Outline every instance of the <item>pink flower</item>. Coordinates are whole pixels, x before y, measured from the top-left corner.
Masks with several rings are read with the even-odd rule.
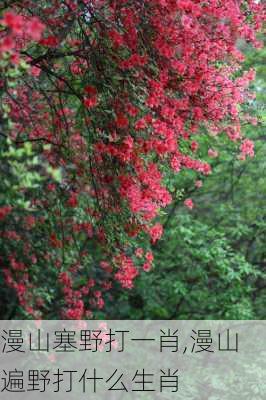
[[[19,64],[20,60],[19,54],[15,53],[13,53],[10,58],[10,59],[12,63],[12,64],[17,65]]]
[[[133,286],[133,282],[139,273],[131,258],[122,253],[115,258],[115,261],[118,267],[118,271],[115,275],[115,279],[120,282],[121,286],[124,288],[131,289]]]
[[[37,77],[40,75],[41,71],[41,69],[35,66],[34,66],[32,67],[31,68],[31,74],[32,76]]]
[[[163,228],[161,224],[160,223],[156,223],[154,226],[149,229],[149,234],[151,238],[152,243],[154,243],[161,238],[163,232]]]
[[[31,20],[27,22],[26,27],[26,32],[33,40],[38,41],[41,39],[43,31],[44,31],[45,27],[45,25],[36,17],[32,18],[31,19]]]
[[[24,24],[23,17],[19,15],[17,15],[11,12],[6,12],[1,22],[4,25],[8,27],[16,34],[20,34],[23,32],[23,28]]]
[[[37,219],[33,216],[31,215],[27,215],[29,216],[25,217],[25,224],[28,230],[29,229],[30,229],[35,226],[36,220]]]
[[[201,180],[197,180],[195,183],[195,187],[200,188],[201,188],[203,184]]]
[[[208,152],[208,156],[212,158],[217,158],[219,154],[218,151],[217,151],[213,149],[209,149]]]
[[[143,255],[143,249],[141,248],[137,248],[135,251],[136,258],[137,257],[142,257]]]
[[[178,157],[174,155],[171,160],[170,164],[172,169],[176,172],[179,172],[181,169],[181,162],[178,158]]]
[[[98,309],[102,309],[104,307],[105,303],[103,299],[102,298],[98,298],[97,301],[97,305]]]
[[[9,36],[5,37],[0,41],[0,51],[3,52],[10,52],[14,49],[15,45],[15,43],[13,39]]]
[[[152,262],[154,258],[152,252],[147,252],[145,256],[146,259],[149,263],[153,263]]]
[[[190,209],[193,209],[194,205],[193,200],[190,198],[189,198],[185,200],[184,203],[185,206]]]
[[[112,267],[110,263],[105,261],[101,261],[100,263],[100,267],[104,270],[109,273],[111,273],[113,268]]]
[[[72,281],[69,275],[65,272],[61,272],[59,275],[58,279],[60,283],[66,286],[71,287],[72,285]]]
[[[199,144],[195,141],[194,140],[191,144],[191,146],[190,146],[192,151],[195,152],[198,150],[199,146]]]
[[[149,272],[152,268],[152,265],[148,262],[147,262],[142,266],[144,267],[142,267],[145,272]]]
[[[244,160],[247,157],[245,156],[254,157],[254,145],[253,141],[249,140],[250,139],[245,139],[242,143],[240,148],[241,152],[241,155]]]

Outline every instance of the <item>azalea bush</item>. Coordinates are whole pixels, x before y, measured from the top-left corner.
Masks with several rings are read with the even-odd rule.
[[[115,308],[111,302],[106,303],[105,314],[98,312],[99,317],[145,319],[265,319],[266,284],[265,243],[266,222],[265,205],[266,186],[265,175],[265,155],[266,151],[265,132],[266,113],[265,106],[266,97],[265,84],[265,48],[259,51],[245,45],[244,50],[246,57],[244,68],[252,66],[256,69],[256,79],[252,84],[252,89],[257,93],[256,98],[244,106],[251,116],[256,116],[256,120],[252,120],[252,124],[245,125],[241,128],[247,136],[255,142],[255,157],[244,160],[238,158],[234,144],[213,139],[201,144],[200,152],[207,153],[209,148],[215,148],[216,154],[211,153],[208,158],[213,170],[212,175],[197,181],[197,174],[193,171],[183,170],[168,182],[174,191],[183,190],[183,195],[173,200],[166,213],[160,219],[164,227],[164,236],[154,247],[154,267],[151,274],[143,274],[136,282],[134,289],[126,292],[116,287],[114,291]],[[192,199],[194,206],[192,210],[183,206],[183,199],[188,197]]]
[[[193,171],[195,175],[193,186],[200,188],[202,179],[212,174],[210,159],[217,156],[217,147],[233,147],[236,159],[243,160],[254,155],[254,143],[246,136],[240,126],[253,121],[243,107],[254,98],[248,87],[254,78],[254,71],[240,68],[244,59],[239,44],[247,43],[258,49],[261,45],[256,36],[265,18],[263,3],[252,0],[235,1],[167,0],[127,1],[90,0],[36,1],[6,1],[1,8],[0,29],[0,80],[2,160],[7,159],[5,168],[0,168],[2,185],[8,182],[15,195],[1,198],[0,217],[1,276],[5,286],[16,292],[22,317],[45,318],[57,317],[74,319],[91,318],[115,299],[115,290],[131,290],[141,273],[153,273],[153,249],[163,234],[162,216],[172,203],[181,198],[186,208],[193,209],[194,203],[191,197],[174,184],[181,173]],[[24,176],[24,180],[17,184],[17,179]],[[224,243],[225,254],[230,250]]]

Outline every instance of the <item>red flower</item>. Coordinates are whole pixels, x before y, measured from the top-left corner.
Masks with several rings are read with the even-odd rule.
[[[115,46],[118,47],[122,46],[124,44],[124,40],[122,35],[117,31],[114,29],[112,30],[108,33],[109,37],[112,41]]]
[[[23,32],[24,22],[23,17],[19,15],[17,15],[11,12],[6,12],[1,22],[4,25],[8,27],[16,34],[20,34]]]
[[[85,93],[90,96],[96,96],[97,94],[97,89],[95,87],[88,85],[84,88]]]
[[[40,41],[39,43],[44,46],[49,47],[56,47],[59,43],[58,39],[54,36],[48,36],[48,37],[41,40]]]
[[[127,128],[129,124],[128,118],[123,114],[121,113],[120,112],[117,116],[116,120],[115,121],[117,127],[123,129]]]
[[[14,49],[15,45],[15,43],[13,39],[9,36],[5,36],[0,42],[0,51],[3,52],[10,52]]]
[[[85,97],[84,102],[85,107],[90,108],[92,108],[96,106],[97,104],[97,97],[95,96],[90,98],[86,98]]]
[[[12,207],[10,206],[3,206],[5,207],[0,207],[0,220],[4,220],[2,219],[6,218],[6,216],[10,214],[12,210]]]
[[[191,146],[190,146],[192,151],[195,152],[196,152],[199,146],[199,144],[195,141],[194,140],[191,144]]]
[[[33,17],[27,22],[26,27],[26,32],[33,40],[38,41],[40,40],[43,32],[45,28],[45,26],[37,17]]]
[[[75,194],[71,194],[71,196],[69,198],[67,202],[68,206],[74,208],[78,206],[78,202],[77,195]]]
[[[58,239],[57,238],[55,233],[52,233],[50,236],[50,243],[53,248],[62,248],[62,241]]]

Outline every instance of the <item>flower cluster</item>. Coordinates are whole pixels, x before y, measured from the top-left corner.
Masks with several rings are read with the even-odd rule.
[[[4,99],[10,111],[9,116],[13,120],[8,137],[17,143],[32,141],[41,161],[49,165],[43,186],[28,193],[31,209],[21,225],[19,216],[14,222],[23,227],[23,233],[17,237],[10,233],[4,244],[5,251],[4,270],[7,283],[17,291],[21,305],[34,316],[40,316],[55,296],[61,293],[60,309],[64,318],[78,319],[91,317],[94,309],[102,309],[107,298],[112,299],[112,291],[118,281],[123,288],[132,288],[135,280],[141,271],[149,272],[152,268],[153,257],[151,251],[144,253],[138,242],[147,239],[152,247],[162,236],[163,228],[158,218],[161,210],[171,203],[172,197],[164,181],[166,171],[169,176],[191,169],[197,175],[195,187],[202,187],[201,177],[212,173],[208,159],[218,157],[218,152],[211,147],[205,157],[200,153],[200,137],[209,135],[226,136],[239,147],[242,158],[254,155],[253,142],[242,137],[241,126],[243,117],[239,106],[251,96],[247,88],[254,75],[252,71],[242,74],[240,67],[244,57],[237,46],[239,38],[259,47],[256,35],[265,17],[265,9],[262,3],[254,0],[237,1],[233,0],[150,0],[138,1],[116,0],[67,1],[49,0],[46,7],[31,0],[21,0],[18,10],[6,11],[0,22],[4,29],[0,36],[0,50],[27,54],[27,61],[31,64],[30,79],[24,76],[18,84]],[[0,223],[11,213],[12,209],[4,207],[0,209]],[[61,171],[61,178],[53,181],[50,171]],[[191,198],[183,202],[190,210],[195,206]],[[40,21],[46,21],[46,36],[42,37],[45,25]],[[30,40],[36,42],[34,46],[28,46]],[[3,224],[3,229],[11,232],[8,226]]]
[[[3,25],[6,29],[1,33],[0,38],[0,52],[9,52],[14,55],[17,51],[21,49],[21,45],[17,39],[21,39],[24,41],[34,41],[38,42],[41,38],[45,28],[45,26],[40,20],[37,16],[32,17],[30,16],[19,15],[11,11],[4,12],[3,19],[0,19],[0,25]]]

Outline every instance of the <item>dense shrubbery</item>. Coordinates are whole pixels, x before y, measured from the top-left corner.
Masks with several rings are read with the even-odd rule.
[[[245,253],[255,242],[248,236],[254,222],[244,216],[243,192],[250,183],[239,184],[245,168],[251,168],[249,176],[254,179],[258,170],[247,160],[254,157],[253,139],[259,139],[259,130],[250,127],[258,122],[250,112],[254,107],[254,98],[247,88],[254,77],[254,71],[241,69],[243,58],[241,46],[261,45],[255,38],[265,16],[262,3],[251,0],[236,1],[156,0],[144,1],[54,0],[41,2],[19,1],[5,2],[2,9],[0,38],[1,106],[0,134],[1,140],[0,254],[3,315],[42,318],[88,318],[92,317],[173,318],[253,318],[262,305],[257,303],[263,296],[254,296],[254,291],[264,279],[261,256],[256,246],[255,260]],[[232,166],[230,181],[226,181],[228,165]],[[10,297],[14,298],[14,305],[3,303]],[[256,203],[249,212],[255,213]]]

